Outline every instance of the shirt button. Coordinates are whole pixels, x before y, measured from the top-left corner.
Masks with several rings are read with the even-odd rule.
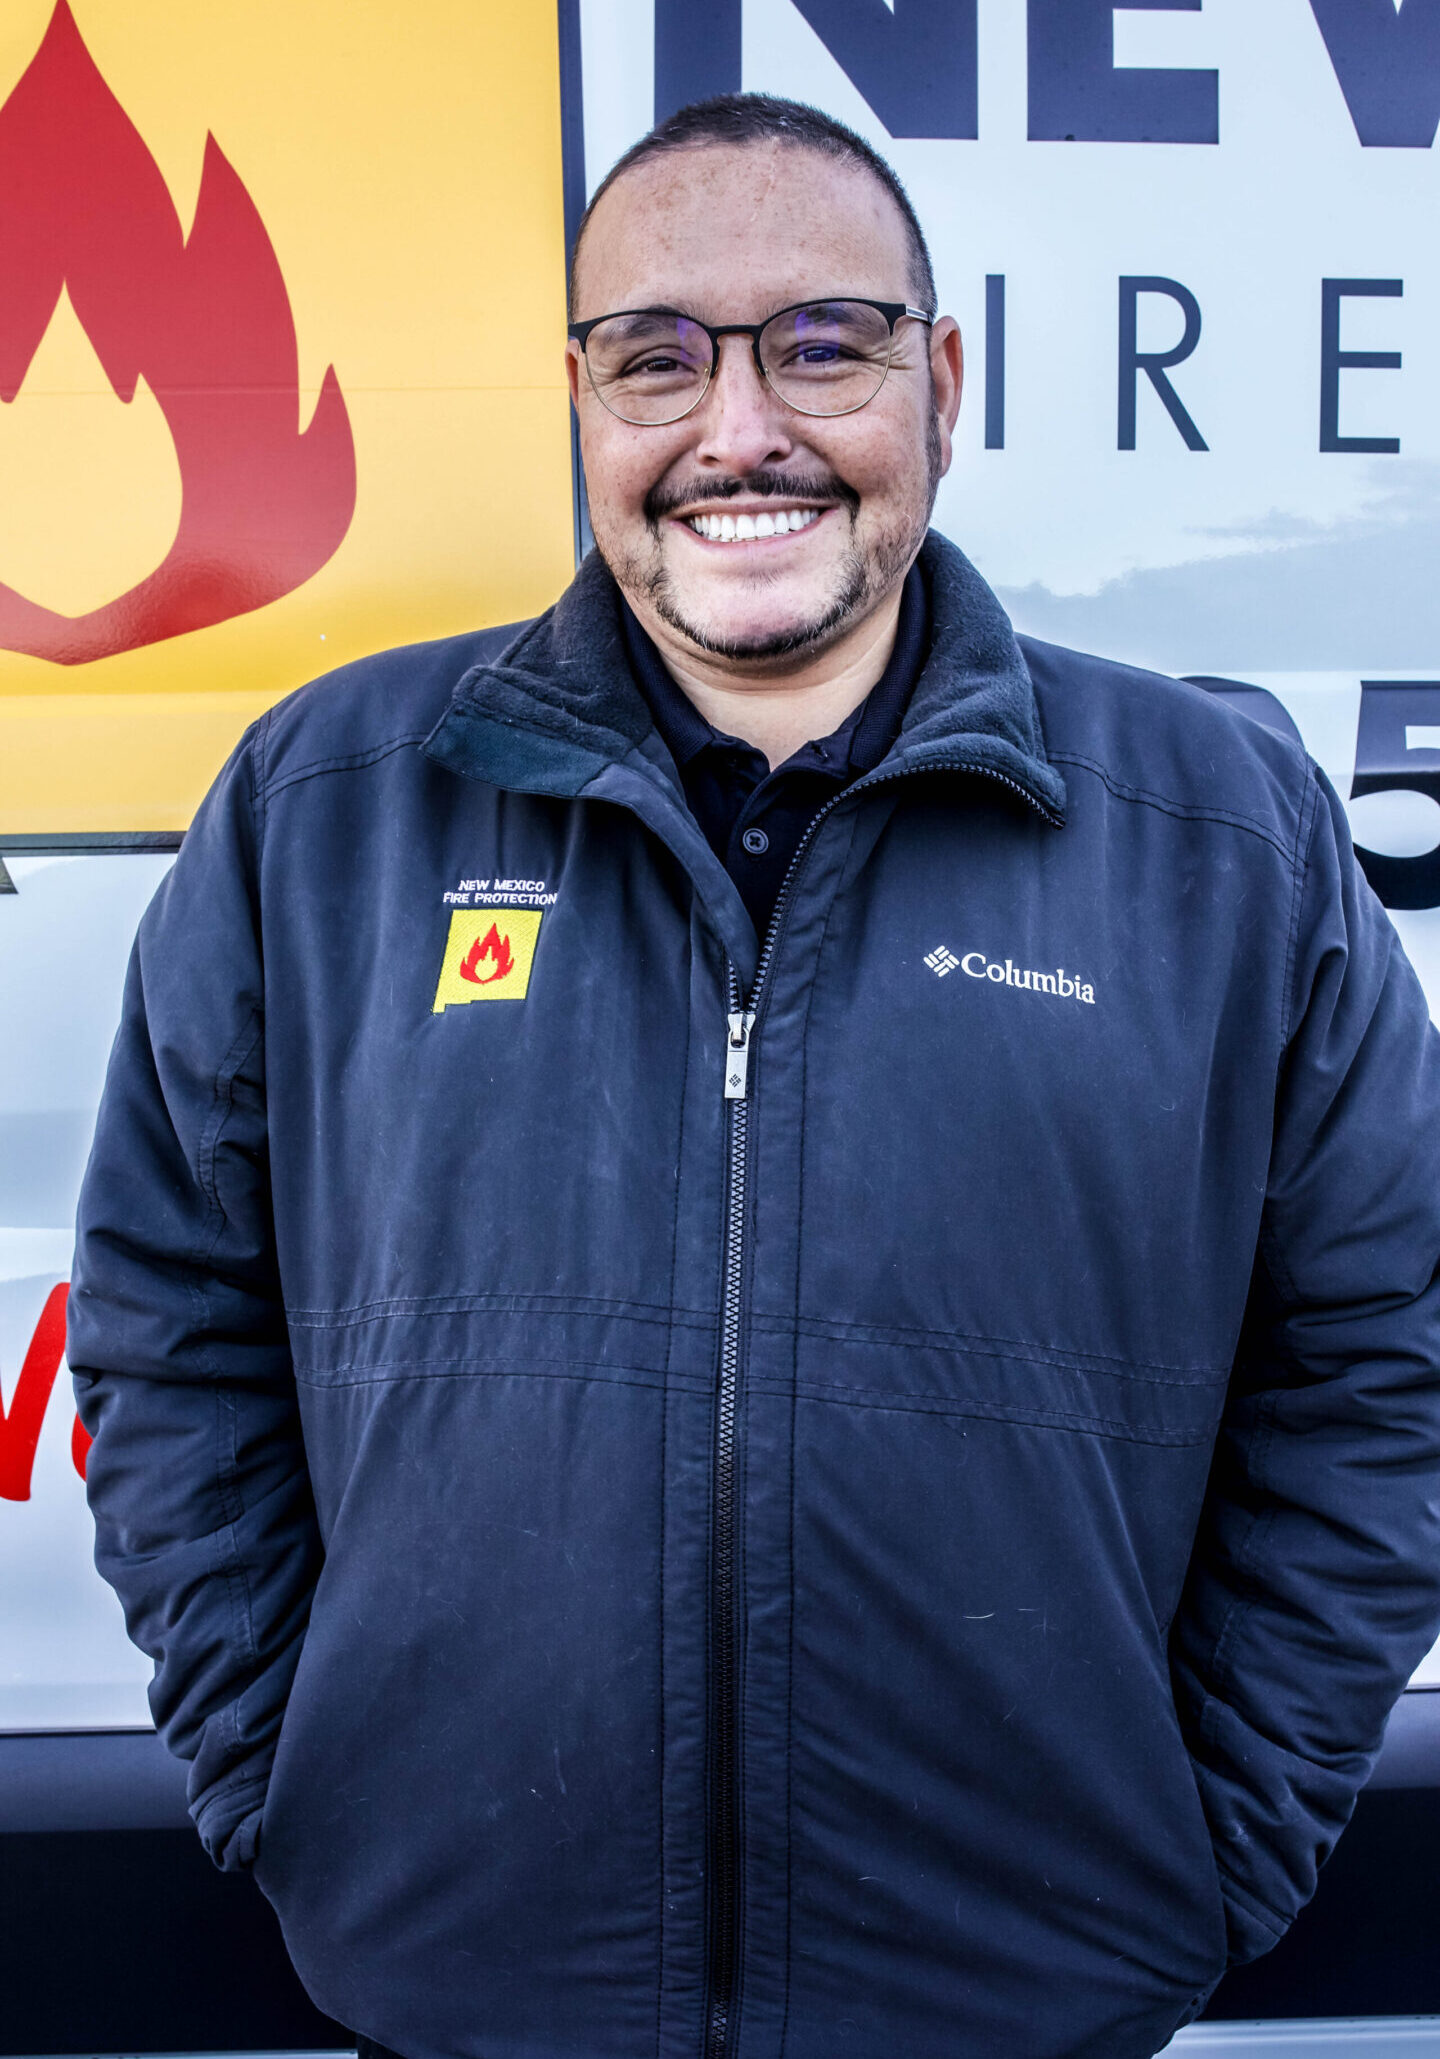
[[[741,839],[742,844],[747,853],[756,856],[764,854],[769,849],[769,838],[763,830],[751,827],[744,832]]]

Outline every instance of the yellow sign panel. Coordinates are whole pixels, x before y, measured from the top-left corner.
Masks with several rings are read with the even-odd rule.
[[[572,566],[568,406],[563,372],[564,258],[555,8],[479,6],[464,0],[358,10],[340,0],[208,0],[11,0],[0,28],[0,466],[0,834],[181,828],[245,722],[306,679],[368,651],[536,613],[556,597]]]
[[[453,911],[432,1012],[439,1015],[448,1006],[483,1000],[523,999],[526,994],[543,911],[506,908],[473,908]]]

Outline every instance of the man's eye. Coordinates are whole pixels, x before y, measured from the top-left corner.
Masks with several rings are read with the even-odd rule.
[[[696,368],[692,361],[673,351],[653,349],[647,352],[635,354],[625,361],[619,369],[617,376],[625,380],[668,379],[693,376]]]
[[[779,353],[776,362],[776,369],[823,369],[843,366],[853,362],[858,354],[835,341],[814,339],[809,341],[794,343],[789,349]]]

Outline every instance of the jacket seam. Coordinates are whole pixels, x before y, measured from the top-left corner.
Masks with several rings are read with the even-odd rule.
[[[353,1376],[361,1382],[401,1371],[417,1371],[433,1368],[487,1365],[543,1368],[550,1365],[575,1365],[605,1372],[620,1368],[663,1384],[670,1377],[685,1383],[705,1376],[678,1372],[663,1364],[648,1364],[629,1358],[605,1359],[579,1356],[571,1351],[553,1355],[536,1352],[472,1352],[460,1350],[425,1356],[389,1356],[344,1360],[333,1363],[302,1361],[295,1363],[295,1376],[316,1387],[340,1382],[340,1376]]]
[[[1309,775],[1294,847],[1291,857],[1293,875],[1292,900],[1283,988],[1284,1006],[1281,1027],[1281,1056],[1293,1035],[1296,1001],[1295,985],[1299,932],[1305,886],[1308,882],[1314,839],[1319,818],[1319,784],[1312,770]]]
[[[1229,1361],[1181,1366],[1142,1360],[1130,1360],[1024,1340],[977,1333],[936,1331],[907,1326],[886,1326],[829,1322],[821,1317],[757,1316],[756,1324],[774,1335],[792,1329],[823,1341],[845,1342],[851,1336],[864,1343],[899,1349],[940,1349],[970,1355],[998,1357],[1111,1377],[1141,1379],[1164,1385],[1204,1386],[1229,1376]],[[1166,1380],[1155,1377],[1167,1373],[1195,1375],[1187,1379]]]
[[[877,1396],[940,1402],[947,1405],[968,1406],[965,1398],[937,1390],[869,1386],[800,1375],[798,1384],[820,1396]],[[1044,1405],[1024,1402],[996,1402],[997,1407],[1017,1407],[1026,1412],[1051,1413],[1064,1417],[1124,1425],[1127,1419],[1106,1417],[1089,1410],[1047,1410]],[[777,1375],[761,1375],[757,1376],[757,1384],[765,1384],[779,1392],[783,1384]]]
[[[224,1559],[227,1583],[238,1595],[240,1602],[239,1616],[243,1637],[236,1640],[247,1664],[247,1687],[259,1665],[258,1645],[255,1633],[253,1597],[248,1574],[235,1532],[244,1513],[244,1498],[239,1482],[238,1431],[238,1410],[233,1396],[218,1382],[213,1390],[216,1396],[219,1434],[223,1439],[224,1465],[218,1483],[226,1525],[216,1544]],[[228,1705],[234,1749],[241,1750],[240,1715],[246,1689],[242,1687]]]
[[[251,797],[256,823],[257,853],[257,875],[260,860],[263,856],[266,823],[265,768],[272,713],[268,709],[256,724],[251,751]]]
[[[1169,1448],[1198,1447],[1210,1442],[1214,1434],[1214,1423],[1193,1431],[1146,1429],[1121,1421],[1077,1412],[1025,1407],[1017,1404],[981,1402],[953,1396],[918,1393],[889,1395],[885,1400],[868,1398],[887,1390],[829,1388],[813,1381],[795,1382],[795,1391],[810,1399],[828,1403],[903,1413],[926,1413],[989,1421],[1010,1422],[1113,1437],[1119,1440]],[[786,1382],[760,1377],[752,1383],[758,1391],[786,1393]]]
[[[597,1297],[495,1292],[469,1295],[458,1294],[429,1297],[403,1297],[333,1309],[287,1308],[287,1321],[294,1327],[326,1331],[358,1327],[399,1317],[493,1312],[528,1314],[616,1315],[620,1319],[667,1327],[676,1322],[714,1325],[714,1312]]]
[[[212,1084],[212,1106],[199,1142],[196,1155],[196,1176],[209,1208],[217,1219],[210,1240],[201,1257],[201,1263],[208,1263],[227,1218],[220,1199],[215,1174],[215,1158],[226,1123],[233,1110],[233,1088],[235,1076],[260,1040],[262,1021],[259,1005],[252,1005],[241,1028],[220,1060]]]
[[[211,1389],[215,1412],[215,1490],[223,1524],[215,1536],[214,1547],[232,1621],[234,1641],[247,1668],[254,1665],[254,1635],[251,1615],[252,1599],[236,1554],[234,1532],[237,1513],[235,1485],[229,1463],[234,1450],[233,1431],[227,1451],[224,1394],[217,1380]],[[241,1751],[238,1693],[225,1702],[219,1726],[229,1753],[239,1758]]]
[[[264,800],[266,804],[286,788],[326,773],[365,769],[398,751],[424,743],[429,731],[418,730],[403,734],[360,752],[341,754],[308,762],[283,773],[277,773],[265,789]]]
[[[751,1323],[764,1334],[803,1336],[897,1350],[930,1350],[1033,1364],[1052,1370],[1182,1388],[1202,1388],[1219,1383],[1230,1374],[1229,1361],[1171,1367],[1161,1362],[1126,1360],[1023,1340],[910,1326],[882,1326],[757,1313]],[[329,1335],[407,1316],[443,1317],[497,1311],[509,1314],[582,1315],[655,1327],[710,1330],[716,1321],[715,1312],[592,1297],[497,1293],[393,1300],[331,1311],[288,1307],[286,1320],[292,1329]],[[1192,1376],[1165,1379],[1167,1373]]]
[[[1278,1107],[1280,1071],[1294,1031],[1297,1000],[1296,985],[1300,925],[1320,811],[1320,786],[1313,764],[1308,769],[1290,860],[1292,871],[1291,905],[1287,936],[1279,1046],[1276,1058],[1274,1099]],[[1216,1720],[1209,1728],[1218,1729],[1219,1695],[1230,1678],[1233,1656],[1246,1619],[1256,1606],[1254,1593],[1234,1593],[1216,1636],[1213,1656]],[[1280,1245],[1267,1197],[1257,1235],[1257,1257],[1283,1298],[1299,1299],[1298,1289]],[[1255,1513],[1237,1556],[1237,1569],[1248,1586],[1256,1580],[1258,1563],[1274,1519],[1272,1508]],[[1272,1394],[1260,1400],[1257,1430],[1247,1471],[1256,1485],[1276,1432],[1277,1399]]]
[[[1256,1606],[1256,1595],[1250,1590],[1256,1581],[1258,1561],[1277,1512],[1266,1504],[1262,1495],[1262,1508],[1251,1516],[1247,1532],[1235,1556],[1240,1590],[1232,1595],[1215,1640],[1212,1659],[1213,1684],[1202,1719],[1210,1742],[1219,1748],[1219,1715],[1229,1705],[1223,1699],[1223,1691],[1230,1681],[1234,1652],[1246,1619]],[[1252,1487],[1258,1486],[1275,1432],[1278,1401],[1273,1394],[1261,1397],[1257,1413],[1259,1417],[1255,1439],[1253,1463],[1246,1468]]]
[[[1298,944],[1304,897],[1320,815],[1320,786],[1312,767],[1308,777],[1292,859],[1293,881],[1282,997],[1282,1016],[1274,1076],[1273,1103],[1278,1108],[1281,1070],[1295,1027]],[[1267,1197],[1257,1235],[1257,1255],[1282,1297],[1299,1301],[1300,1292],[1280,1245]]]
[[[1278,1108],[1281,1072],[1294,1029],[1299,933],[1315,835],[1319,822],[1320,788],[1313,767],[1309,770],[1298,821],[1292,864],[1293,879],[1281,1005],[1282,1010],[1273,1080],[1272,1104]],[[1280,1294],[1293,1300],[1299,1298],[1298,1288],[1279,1244],[1267,1198],[1257,1233],[1257,1255]]]
[[[1265,841],[1283,857],[1290,861],[1292,853],[1276,830],[1269,825],[1237,810],[1229,810],[1217,805],[1185,802],[1120,780],[1100,763],[1078,752],[1057,751],[1051,754],[1051,762],[1070,764],[1090,771],[1118,798],[1147,806],[1180,819],[1212,822],[1246,831]]]
[[[481,1356],[420,1360],[381,1361],[374,1367],[346,1366],[334,1369],[335,1375],[315,1375],[297,1365],[295,1369],[296,1383],[315,1391],[386,1384],[403,1379],[469,1378],[487,1371],[498,1377],[566,1378],[600,1387],[623,1385],[663,1393],[670,1382],[694,1392],[709,1393],[713,1382],[701,1374],[681,1374],[661,1368],[632,1367],[618,1368],[612,1363],[568,1357],[554,1360]]]
[[[944,1345],[958,1340],[967,1343],[1000,1345],[1027,1354],[1052,1353],[1064,1359],[1121,1367],[1142,1366],[1158,1371],[1186,1373],[1228,1372],[1228,1361],[1175,1364],[1086,1351],[1077,1348],[1047,1345],[1037,1340],[956,1329],[940,1330],[918,1325],[876,1325],[822,1317],[763,1314],[756,1320],[774,1330],[795,1326],[827,1337],[832,1330],[880,1340],[925,1339]]]
[[[235,1627],[235,1643],[252,1674],[259,1661],[249,1580],[233,1531],[245,1508],[238,1487],[237,1421],[233,1399],[227,1401],[220,1371],[207,1350],[202,1361],[213,1382],[215,1405],[215,1488],[223,1525],[215,1540],[216,1555]],[[227,1221],[215,1174],[215,1156],[233,1105],[234,1077],[261,1037],[262,1017],[254,1005],[221,1061],[212,1081],[212,1107],[196,1152],[196,1177],[212,1221],[210,1237],[197,1258],[195,1273],[205,1275]],[[240,1753],[240,1706],[244,1689],[225,1705],[220,1721],[231,1750]],[[208,1326],[207,1294],[193,1276],[187,1284],[202,1328]]]

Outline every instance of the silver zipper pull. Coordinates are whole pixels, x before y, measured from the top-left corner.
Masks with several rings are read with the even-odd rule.
[[[750,1037],[755,1020],[755,1012],[733,1012],[727,1014],[728,1032],[725,1056],[726,1061],[724,1095],[725,1100],[742,1100],[746,1099]]]

